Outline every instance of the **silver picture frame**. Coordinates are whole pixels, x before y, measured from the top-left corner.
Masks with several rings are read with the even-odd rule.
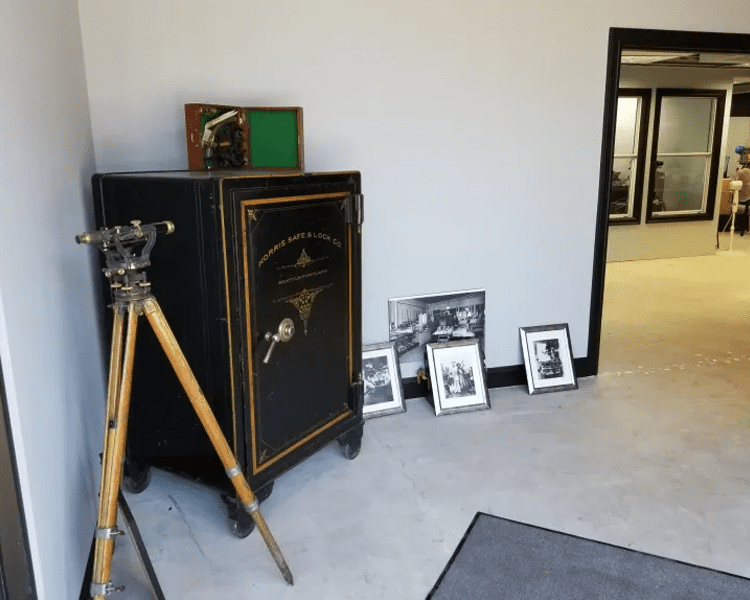
[[[472,411],[490,409],[490,403],[481,351],[477,339],[426,344],[426,348],[431,382],[434,408],[436,416]]]
[[[534,394],[577,389],[578,385],[574,367],[568,323],[550,325],[519,328],[522,349],[528,385],[529,394]]]
[[[364,400],[363,415],[366,419],[405,412],[406,407],[395,343],[386,343],[367,345],[363,347],[362,372],[364,387]]]

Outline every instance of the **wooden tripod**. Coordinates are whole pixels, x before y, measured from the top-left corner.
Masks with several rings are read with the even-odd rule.
[[[101,247],[108,259],[108,268],[104,271],[112,286],[114,315],[110,361],[98,515],[94,544],[94,560],[90,592],[93,600],[102,600],[109,594],[118,590],[109,579],[111,572],[114,537],[121,534],[116,524],[118,497],[122,481],[136,342],[137,326],[140,315],[145,314],[223,465],[245,509],[253,519],[263,539],[287,582],[293,585],[293,576],[259,509],[259,505],[159,305],[151,291],[142,269],[148,265],[148,252],[152,246],[157,231],[173,232],[174,226],[169,222],[141,227],[135,220],[132,227],[117,228],[77,237],[79,243],[95,243]],[[133,241],[149,240],[139,260],[125,244]]]

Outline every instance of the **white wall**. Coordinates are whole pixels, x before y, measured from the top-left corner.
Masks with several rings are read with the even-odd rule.
[[[94,165],[77,1],[7,0],[0,2],[0,105],[4,119],[0,132],[0,231],[0,355],[8,398],[39,598],[51,600],[78,599],[95,523],[96,465],[103,425],[103,369],[96,323],[92,281],[97,276],[89,250],[76,246],[74,236],[91,224],[88,180]]]
[[[718,213],[724,162],[723,157],[717,169],[718,180],[713,220],[664,223],[645,223],[646,213],[645,202],[643,205],[640,224],[610,226],[607,253],[607,261],[638,260],[642,259],[710,255],[715,252]],[[716,69],[637,67],[622,65],[620,77],[620,88],[682,88],[731,90],[737,71]],[[650,156],[655,110],[656,91],[652,89],[649,120],[649,137],[645,156]],[[725,108],[721,132],[723,149],[727,135],[731,102],[731,95]],[[644,176],[643,196],[635,201],[642,202],[647,193],[650,173],[645,169]]]
[[[307,170],[361,169],[367,208],[364,244],[364,341],[371,344],[388,338],[387,302],[389,298],[485,287],[487,294],[487,362],[490,367],[522,363],[517,327],[554,322],[570,322],[575,356],[586,355],[608,36],[610,26],[750,32],[750,25],[733,17],[747,10],[744,1],[730,0],[720,12],[709,0],[675,3],[638,0],[535,2],[523,1],[281,0],[272,2],[171,0],[79,0],[97,167],[101,171],[186,168],[182,105],[190,100],[245,105],[303,105],[305,112]]]

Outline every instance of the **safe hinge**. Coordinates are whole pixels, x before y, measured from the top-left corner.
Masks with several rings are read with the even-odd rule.
[[[346,219],[347,224],[355,224],[360,227],[363,222],[363,194],[353,194],[348,196],[345,203]]]

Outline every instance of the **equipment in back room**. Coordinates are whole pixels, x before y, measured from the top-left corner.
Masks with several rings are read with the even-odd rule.
[[[188,164],[189,170],[201,170],[235,168],[274,171],[304,171],[302,112],[301,107],[234,107],[229,105],[194,104],[185,104],[185,116]]]
[[[741,168],[748,168],[750,161],[750,148],[739,145],[735,148],[735,152],[739,155],[738,161]]]
[[[726,213],[726,206],[730,197],[728,222],[723,227],[730,226],[729,252],[733,252],[733,241],[735,228],[738,221],[738,215],[743,219],[738,228],[742,236],[748,229],[748,214],[750,210],[750,164],[748,160],[748,153],[750,149],[742,146],[736,146],[735,151],[739,156],[739,165],[734,176],[731,180],[724,180],[724,186],[722,190],[722,199],[720,213]]]
[[[363,428],[363,402],[361,320],[361,230],[363,206],[359,173],[263,173],[233,170],[100,174],[93,177],[96,227],[109,227],[139,218],[145,222],[173,221],[176,227],[150,272],[161,305],[249,485],[261,502],[270,495],[275,478],[336,439],[345,457],[354,459],[360,450]],[[124,488],[137,493],[148,485],[151,465],[163,467],[220,488],[228,505],[230,530],[239,537],[247,536],[254,526],[225,477],[208,440],[154,336],[147,331],[138,340],[139,363],[134,368],[130,429],[124,468]]]
[[[663,169],[664,163],[663,161],[655,161],[654,178],[653,191],[652,210],[656,212],[666,210],[666,206],[664,202],[665,174]]]

